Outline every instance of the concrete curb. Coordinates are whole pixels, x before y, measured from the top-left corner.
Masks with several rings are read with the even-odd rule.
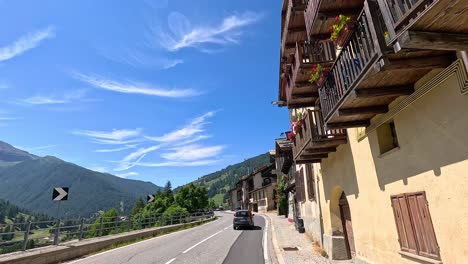
[[[278,243],[276,236],[276,233],[274,225],[271,223],[273,222],[270,216],[265,214],[262,215],[266,217],[267,217],[270,224],[271,236],[272,245],[274,250],[274,259],[280,264],[285,264],[285,262],[280,249]]]
[[[0,256],[0,264],[28,264],[32,263],[37,264],[47,264],[58,263],[77,258],[105,249],[115,244],[129,242],[145,238],[153,237],[163,232],[169,232],[174,231],[180,228],[195,224],[202,224],[217,218],[213,217],[211,218],[205,219],[193,222],[168,226],[145,229],[114,235],[78,241],[67,242],[57,246],[50,246],[33,249],[22,252],[16,252],[3,255]]]

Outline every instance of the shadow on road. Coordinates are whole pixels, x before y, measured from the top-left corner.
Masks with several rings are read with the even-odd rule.
[[[239,226],[238,229],[239,230],[262,230],[262,227],[258,226],[248,227],[243,227]]]

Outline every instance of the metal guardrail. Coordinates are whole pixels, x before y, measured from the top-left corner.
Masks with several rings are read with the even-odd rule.
[[[0,233],[0,254],[4,254],[34,248],[52,245],[58,245],[63,242],[75,240],[80,240],[116,234],[153,227],[158,227],[185,223],[189,223],[214,216],[214,211],[204,212],[177,214],[166,216],[163,214],[150,214],[143,217],[132,218],[131,216],[104,217],[100,217],[73,219],[62,219],[50,221],[0,224],[0,228],[13,231]]]

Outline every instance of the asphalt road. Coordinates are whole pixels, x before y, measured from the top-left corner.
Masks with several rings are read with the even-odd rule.
[[[228,213],[217,213],[220,217],[218,220],[193,228],[154,238],[108,251],[70,262],[67,264],[163,264],[180,264],[184,263],[197,264],[246,263],[250,264],[265,263],[262,239],[263,241],[265,222],[264,218],[260,216],[254,216],[254,220],[256,227],[252,230],[233,230],[232,223],[233,215]]]

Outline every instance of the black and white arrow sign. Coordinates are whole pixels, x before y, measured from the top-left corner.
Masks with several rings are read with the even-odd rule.
[[[148,195],[147,198],[147,202],[150,203],[154,201],[155,199],[154,195]]]
[[[52,199],[53,201],[57,201],[68,200],[68,196],[69,188],[67,187],[56,187],[58,188],[54,188],[53,193]]]

